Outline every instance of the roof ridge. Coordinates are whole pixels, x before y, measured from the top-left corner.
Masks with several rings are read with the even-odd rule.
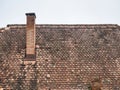
[[[46,25],[51,26],[104,26],[108,25],[119,26],[118,24],[36,24],[36,26]],[[26,26],[26,24],[8,24],[7,27],[12,26]]]

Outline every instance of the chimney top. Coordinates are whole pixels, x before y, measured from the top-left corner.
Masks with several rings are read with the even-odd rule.
[[[35,13],[26,13],[26,16],[35,16],[35,19],[36,17]]]

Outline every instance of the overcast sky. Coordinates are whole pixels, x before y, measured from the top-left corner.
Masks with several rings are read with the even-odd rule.
[[[25,24],[26,22],[26,18],[25,13],[31,12],[35,12],[36,14],[36,23],[39,24],[120,24],[120,0],[0,0],[0,27],[4,27],[8,24]]]

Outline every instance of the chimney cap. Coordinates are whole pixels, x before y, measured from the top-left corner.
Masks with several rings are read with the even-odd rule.
[[[35,19],[36,17],[35,13],[26,13],[26,16],[35,16]]]

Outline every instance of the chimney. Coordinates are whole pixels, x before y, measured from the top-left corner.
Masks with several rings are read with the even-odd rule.
[[[35,32],[36,34],[35,29],[35,20],[36,16],[35,13],[26,13],[27,22],[26,29],[26,55],[24,60],[24,64],[34,64],[36,60],[35,47],[35,38],[36,40],[35,36],[36,38]]]

